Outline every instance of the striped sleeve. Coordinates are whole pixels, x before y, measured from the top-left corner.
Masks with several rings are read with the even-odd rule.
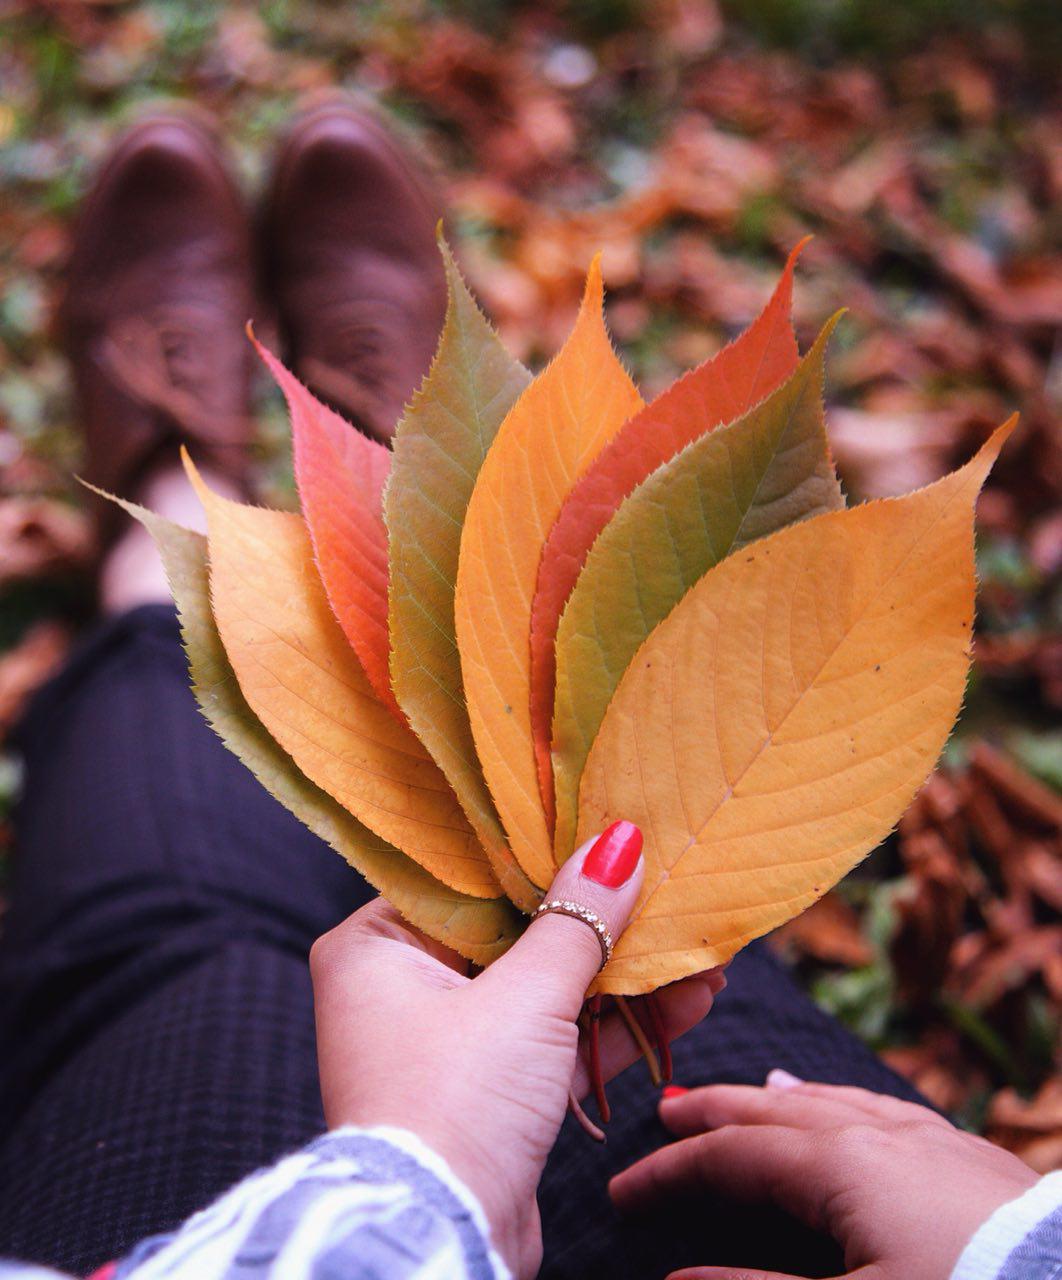
[[[172,1233],[148,1238],[115,1266],[113,1280],[288,1280],[325,1280],[339,1275],[378,1276],[396,1280],[509,1280],[509,1272],[490,1244],[488,1227],[480,1205],[440,1159],[411,1133],[385,1128],[362,1130],[347,1128],[333,1132],[267,1170],[252,1175]]]
[[[953,1271],[950,1280],[1062,1280],[1062,1170],[1046,1176],[1016,1199],[1000,1207],[979,1229],[964,1250]]]

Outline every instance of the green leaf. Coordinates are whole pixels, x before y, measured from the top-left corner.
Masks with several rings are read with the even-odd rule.
[[[455,633],[454,597],[464,516],[480,467],[503,419],[531,379],[529,373],[505,349],[467,289],[446,243],[440,240],[449,289],[448,313],[432,368],[397,428],[391,475],[384,499],[390,551],[389,625],[391,640],[390,670],[393,691],[410,724],[451,784],[505,891],[521,906],[531,909],[539,897],[514,860],[478,762],[467,710]]]
[[[484,966],[506,950],[527,923],[506,899],[475,899],[448,888],[395,848],[377,837],[306,778],[268,733],[243,699],[211,613],[206,539],[136,505],[114,499],[147,528],[161,553],[178,611],[195,697],[204,716],[225,744],[274,797],[372,883],[414,926],[476,963]]]
[[[821,394],[825,345],[838,317],[833,317],[789,380],[745,416],[693,442],[654,472],[626,498],[594,544],[562,616],[556,640],[557,681],[552,744],[557,807],[555,850],[559,860],[575,847],[579,785],[585,762],[615,689],[641,643],[706,572],[732,552],[793,522],[845,506],[826,441]]]

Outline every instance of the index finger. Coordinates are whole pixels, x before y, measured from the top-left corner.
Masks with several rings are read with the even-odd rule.
[[[332,929],[317,939],[310,953],[311,970],[318,971],[325,965],[346,968],[355,966],[363,959],[366,944],[381,941],[404,944],[427,955],[458,973],[467,974],[468,962],[455,952],[424,934],[406,922],[399,912],[384,897],[377,897],[354,912]]]
[[[680,1096],[664,1098],[660,1104],[661,1120],[669,1131],[679,1137],[685,1137],[733,1124],[750,1125],[779,1125],[804,1130],[819,1130],[853,1124],[882,1124],[883,1118],[848,1098],[829,1092],[811,1094],[806,1086],[780,1088],[733,1084],[717,1084],[700,1087]]]

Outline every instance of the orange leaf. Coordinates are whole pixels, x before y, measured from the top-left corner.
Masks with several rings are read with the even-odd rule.
[[[594,544],[559,621],[556,640],[556,685],[552,731],[552,753],[555,806],[554,850],[559,859],[575,847],[579,785],[585,762],[615,691],[643,641],[714,565],[749,543],[793,523],[846,505],[829,456],[822,403],[823,359],[834,316],[792,376],[744,416],[699,438],[649,475],[622,503]]]
[[[554,871],[552,845],[540,797],[530,719],[530,614],[542,545],[571,486],[628,418],[641,407],[640,397],[612,349],[602,315],[603,291],[599,263],[594,259],[576,326],[559,354],[520,397],[500,428],[482,467],[467,510],[461,544],[456,597],[456,627],[473,736],[483,771],[518,863],[538,887],[548,886]]]
[[[556,669],[555,642],[559,620],[592,545],[624,499],[644,479],[693,440],[744,415],[785,381],[796,367],[800,355],[790,321],[793,271],[806,239],[793,248],[771,300],[751,327],[715,356],[681,378],[632,418],[604,449],[567,496],[542,552],[531,613],[531,722],[541,794],[551,832],[555,821],[554,785],[550,750]]]
[[[213,494],[186,463],[207,514],[211,594],[218,631],[246,702],[275,741],[287,752],[304,775],[383,839],[400,849],[434,877],[464,894],[494,899],[501,893],[486,859],[449,785],[413,732],[381,703],[333,616],[314,565],[310,537],[300,516],[238,504]]]
[[[708,572],[643,644],[619,685],[589,756],[580,789],[579,839],[623,816],[643,828],[647,868],[640,900],[600,982],[601,991],[637,994],[726,961],[742,946],[810,906],[889,833],[933,767],[960,709],[969,663],[974,600],[973,509],[980,486],[1013,425],[1013,419],[966,466],[922,491],[812,518],[745,547]]]
[[[380,700],[404,723],[391,686],[389,665],[388,598],[388,544],[382,509],[382,494],[391,466],[391,450],[362,433],[314,397],[248,329],[250,338],[285,396],[290,411],[295,473],[302,509],[312,540],[316,563],[333,612]]]

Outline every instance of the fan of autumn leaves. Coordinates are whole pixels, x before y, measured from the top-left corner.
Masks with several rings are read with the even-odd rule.
[[[489,964],[522,930],[562,861],[586,838],[621,817],[643,828],[647,868],[641,898],[596,991],[636,995],[725,961],[747,942],[809,906],[889,832],[933,766],[959,711],[968,665],[974,597],[973,510],[977,493],[1012,424],[1000,428],[969,464],[917,493],[846,509],[824,432],[823,355],[833,320],[801,359],[789,318],[795,250],[766,309],[741,337],[646,405],[613,350],[604,325],[601,271],[594,262],[573,332],[553,361],[534,379],[499,343],[442,243],[450,306],[434,364],[397,428],[393,451],[355,431],[258,347],[289,402],[301,515],[244,506],[215,495],[194,475],[209,520],[206,539],[135,508],[161,548],[181,617],[196,695],[211,725],[271,792],[369,879],[414,924],[478,964]]]

